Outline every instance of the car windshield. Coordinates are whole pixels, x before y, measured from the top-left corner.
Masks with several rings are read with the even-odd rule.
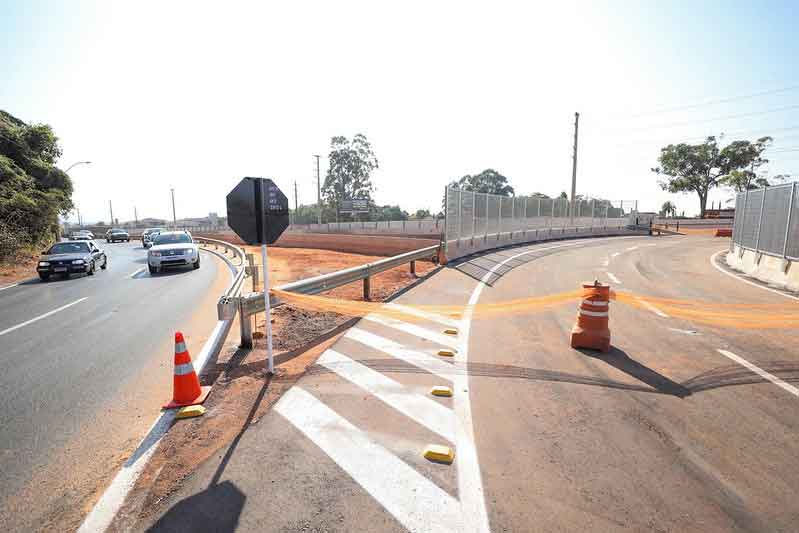
[[[77,253],[84,253],[89,252],[89,247],[88,243],[81,242],[79,243],[59,243],[52,246],[48,252],[48,255],[62,254]]]
[[[168,233],[164,234],[159,234],[155,241],[156,245],[172,244],[181,243],[191,243],[192,239],[187,234],[183,233]]]
[[[123,230],[112,230],[111,232],[112,234],[121,233],[125,233],[125,231]]]

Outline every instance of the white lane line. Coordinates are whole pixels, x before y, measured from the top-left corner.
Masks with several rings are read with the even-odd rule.
[[[354,426],[302,388],[296,385],[285,393],[274,409],[316,445],[390,513],[408,530],[416,532],[429,531],[455,532],[464,531],[458,501],[396,456],[370,439],[368,435]]]
[[[146,267],[142,267],[137,270],[129,275],[130,278],[133,278],[144,271]]]
[[[446,326],[457,327],[459,323],[457,320],[435,313],[425,311],[413,307],[395,303],[389,303],[384,306],[390,309],[395,309],[403,313],[430,321],[439,323]]]
[[[1,287],[0,286],[0,291],[18,286],[20,284],[19,282],[13,284]]]
[[[395,358],[399,359],[440,377],[450,380],[453,372],[453,365],[445,362],[437,358],[426,353],[406,348],[400,344],[370,332],[355,327],[350,329],[344,337],[351,339],[367,346],[385,353]]]
[[[612,254],[611,255],[612,258],[618,257],[621,253],[622,252],[616,252]]]
[[[657,315],[663,318],[669,318],[671,317],[647,301],[639,297],[635,298],[645,307],[652,312]]]
[[[89,298],[85,297],[75,301],[43,314],[34,318],[17,325],[13,326],[2,331],[0,331],[0,336],[9,333],[18,329],[36,322],[68,308],[77,304]]]
[[[627,247],[626,251],[633,251],[638,249],[640,247],[638,246],[633,246],[628,248]]]
[[[611,272],[606,272],[607,275],[613,283],[618,284],[622,284],[622,282]]]
[[[379,315],[368,315],[363,319],[399,330],[417,337],[423,338],[447,347],[454,348],[458,348],[459,342],[455,337],[442,334],[423,327]]]
[[[734,361],[778,386],[795,396],[799,397],[799,389],[789,384],[770,373],[765,371],[737,355],[729,351],[721,349],[717,349],[717,351],[726,357]]]
[[[427,397],[419,395],[398,382],[332,349],[328,349],[322,354],[317,363],[333,371],[338,375],[370,393],[389,406],[454,444],[454,415],[452,411],[443,405]]]
[[[716,263],[717,256],[728,251],[728,249],[724,249],[717,252],[711,256],[710,261],[711,265],[719,271],[739,281],[770,292],[795,300],[799,300],[799,297],[798,297],[755,283],[728,271]]]
[[[687,330],[676,328],[669,327],[668,329],[671,331],[684,334],[686,335],[690,335],[694,336],[697,335],[701,335],[700,333],[694,330]]]

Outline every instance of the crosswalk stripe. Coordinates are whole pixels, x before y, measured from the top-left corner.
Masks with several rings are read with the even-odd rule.
[[[454,414],[451,409],[429,398],[422,396],[394,380],[332,349],[328,349],[322,354],[317,363],[333,371],[337,374],[370,393],[389,406],[444,438],[454,444]]]
[[[451,337],[414,324],[407,323],[402,321],[374,314],[371,314],[364,317],[364,319],[372,322],[396,329],[403,332],[408,333],[414,336],[423,338],[436,343],[452,348],[457,348],[460,344],[457,337]]]
[[[452,373],[455,369],[451,363],[447,363],[433,356],[426,353],[406,348],[402,345],[393,341],[356,327],[350,329],[345,337],[356,341],[369,347],[380,351],[445,379],[451,380]]]
[[[406,314],[441,324],[450,327],[458,327],[460,322],[458,320],[435,313],[430,312],[406,305],[394,303],[388,303],[385,307],[398,310]]]
[[[403,461],[373,441],[363,432],[300,387],[295,385],[276,403],[275,410],[315,444],[402,524],[407,530],[415,532],[456,532],[464,530],[460,518],[461,507],[458,501]]]

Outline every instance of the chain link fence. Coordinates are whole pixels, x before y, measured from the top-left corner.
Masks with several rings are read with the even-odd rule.
[[[732,243],[753,251],[794,260],[799,260],[799,198],[797,198],[799,184],[792,183],[783,185],[747,191],[736,195],[736,201]]]
[[[520,197],[508,197],[482,193],[476,193],[456,188],[448,187],[445,192],[445,207],[444,242],[448,259],[453,259],[483,250],[518,243],[595,234],[618,234],[631,225],[636,226],[637,200],[613,201],[593,199],[582,199],[575,202],[573,208],[570,201],[564,198]]]

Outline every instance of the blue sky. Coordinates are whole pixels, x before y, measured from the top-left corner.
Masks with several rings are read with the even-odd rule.
[[[669,198],[690,215],[698,210],[696,197],[661,192],[651,171],[662,145],[728,132],[724,141],[770,134],[775,138],[768,173],[799,173],[799,115],[798,41],[792,26],[796,8],[789,3],[699,2],[599,2],[545,4],[445,2],[230,3],[190,2],[3,2],[0,20],[1,107],[24,120],[52,124],[63,143],[62,167],[87,158],[94,164],[74,169],[75,197],[86,220],[106,219],[109,198],[119,218],[132,220],[134,205],[140,216],[168,217],[170,186],[176,189],[178,216],[201,216],[211,211],[224,212],[224,195],[244,175],[270,176],[287,191],[297,179],[301,203],[315,201],[312,153],[326,153],[331,135],[363,133],[372,141],[381,165],[374,177],[378,202],[437,210],[445,183],[491,166],[507,176],[520,194],[538,191],[553,195],[570,188],[572,113],[581,111],[578,193],[614,199],[639,199],[642,209],[655,209]],[[728,200],[731,192],[718,189],[710,200]],[[770,94],[718,103],[709,102],[766,92]]]

